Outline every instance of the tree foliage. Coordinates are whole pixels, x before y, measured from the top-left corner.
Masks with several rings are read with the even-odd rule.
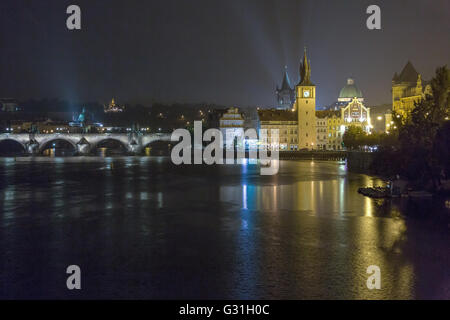
[[[363,147],[378,146],[386,140],[387,141],[389,137],[385,134],[372,133],[370,134],[366,133],[361,127],[357,126],[349,126],[343,136],[343,141],[344,145],[348,150],[352,150],[359,149]]]
[[[343,136],[343,142],[345,147],[350,150],[354,150],[359,148],[363,145],[364,141],[366,138],[366,134],[361,127],[357,126],[349,126]]]

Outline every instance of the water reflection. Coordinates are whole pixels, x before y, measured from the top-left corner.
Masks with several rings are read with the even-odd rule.
[[[404,298],[415,298],[418,294],[414,290],[417,281],[410,253],[412,243],[408,243],[408,230],[404,219],[400,219],[400,206],[384,200],[374,200],[357,194],[357,188],[362,185],[375,186],[384,186],[382,180],[363,175],[342,175],[342,165],[337,170],[338,176],[332,178],[328,175],[319,176],[307,181],[303,181],[304,177],[299,177],[301,181],[294,181],[288,184],[280,183],[276,185],[252,185],[242,184],[240,197],[235,185],[220,187],[220,197],[223,202],[240,202],[242,221],[242,227],[238,236],[239,249],[237,260],[243,264],[246,277],[236,280],[237,292],[245,292],[261,283],[270,288],[277,288],[284,278],[278,269],[269,268],[281,261],[287,262],[298,282],[285,282],[282,292],[274,289],[268,291],[260,290],[261,296],[271,295],[284,298],[290,298],[294,292],[315,292],[309,297],[318,298],[376,299],[393,297]],[[383,273],[382,283],[385,289],[381,292],[368,290],[366,286],[367,275],[366,270],[369,265],[379,265]],[[257,224],[271,225],[270,229],[261,230],[252,223],[253,216],[258,216],[258,220],[268,220]],[[349,284],[348,291],[344,294],[342,290],[342,281]],[[448,237],[444,237],[439,245],[443,249],[447,243]],[[260,264],[264,264],[263,271],[268,270],[259,274],[256,270],[261,270]],[[270,253],[261,258],[258,253]],[[263,244],[259,243],[261,238],[267,241]],[[321,290],[321,286],[326,286],[328,290]],[[241,298],[249,298],[245,294]]]
[[[220,186],[220,196],[223,201],[236,201],[239,194],[242,194],[242,200],[241,204],[243,208],[253,210],[272,211],[276,212],[280,210],[297,210],[306,211],[314,215],[324,213],[328,214],[330,213],[342,215],[349,208],[348,201],[353,209],[362,203],[364,205],[357,210],[368,216],[372,216],[373,206],[373,202],[370,198],[362,197],[358,198],[358,203],[355,202],[354,188],[347,183],[345,178],[340,177],[336,179],[328,180],[297,181],[289,184],[271,185],[255,185],[253,190],[254,195],[249,202],[248,191],[250,186],[243,184],[239,190],[234,186]],[[354,212],[355,214],[359,214],[359,212]]]
[[[108,298],[237,298],[247,299],[270,298],[286,299],[313,298],[448,298],[449,243],[448,228],[448,210],[443,203],[412,203],[402,199],[390,201],[373,200],[356,193],[360,186],[383,185],[383,181],[369,176],[349,173],[344,164],[318,161],[312,162],[281,161],[278,176],[259,176],[259,166],[249,163],[233,166],[174,166],[164,157],[91,158],[87,157],[29,161],[0,160],[0,194],[2,212],[0,216],[0,254],[3,258],[0,297],[64,297],[68,293],[55,284],[64,283],[64,274],[57,272],[75,261],[90,269],[86,281],[91,285],[82,293],[83,297]],[[379,265],[382,272],[382,291],[369,291],[365,285],[367,278],[366,270],[369,265]],[[430,219],[431,214],[444,220]]]

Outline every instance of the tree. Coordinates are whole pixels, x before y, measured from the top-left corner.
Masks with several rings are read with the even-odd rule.
[[[363,145],[367,135],[360,126],[349,126],[347,130],[344,134],[343,136],[343,140],[344,146],[348,149],[352,150],[357,149]]]
[[[435,138],[433,148],[433,156],[436,157],[438,164],[441,169],[441,173],[443,173],[446,179],[450,179],[450,121],[446,121],[438,131]]]

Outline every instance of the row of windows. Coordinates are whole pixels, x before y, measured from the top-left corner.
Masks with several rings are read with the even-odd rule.
[[[336,133],[333,134],[329,133],[328,136],[330,138],[332,137],[337,138],[341,138],[341,134],[340,133],[336,134]],[[327,139],[326,135],[324,135],[323,138],[323,140]],[[317,139],[319,140],[321,139],[320,137],[322,136],[317,136]]]
[[[282,134],[283,134],[287,135],[288,133],[291,134],[297,134],[297,130],[291,130],[287,131],[289,130],[284,130],[279,132]]]
[[[332,133],[334,134],[330,133],[327,135],[330,137],[341,137],[341,133]]]
[[[331,119],[327,121],[331,124],[332,123],[337,124],[335,123],[339,124],[340,123],[340,119],[335,119],[331,120]]]
[[[284,133],[280,132],[282,133],[279,132],[278,136],[284,137],[285,136],[292,136],[296,137],[297,136],[297,132],[288,134],[289,133]],[[270,131],[268,131],[267,134],[267,136],[272,136],[272,135]]]
[[[280,143],[285,143],[289,142],[292,143],[296,143],[298,142],[296,138],[292,138],[290,139],[286,138],[282,138],[281,140],[280,138]]]

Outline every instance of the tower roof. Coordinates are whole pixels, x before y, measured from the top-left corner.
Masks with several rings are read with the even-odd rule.
[[[283,79],[282,84],[280,90],[280,91],[291,90],[292,90],[291,83],[290,85],[290,80],[288,74],[287,68],[285,65],[285,70]]]
[[[304,54],[302,62],[300,66],[300,73],[301,79],[299,85],[313,85],[310,78],[311,78],[311,69],[310,62],[307,58],[306,48],[305,46]]]
[[[403,82],[416,83],[417,80],[419,75],[418,73],[410,61],[407,62],[407,63],[400,74],[401,75],[394,75],[394,79],[393,80],[397,82]]]
[[[363,97],[362,93],[354,83],[354,80],[350,78],[347,81],[347,85],[342,88],[339,95],[339,98],[352,98],[356,97],[357,98],[361,98]]]

